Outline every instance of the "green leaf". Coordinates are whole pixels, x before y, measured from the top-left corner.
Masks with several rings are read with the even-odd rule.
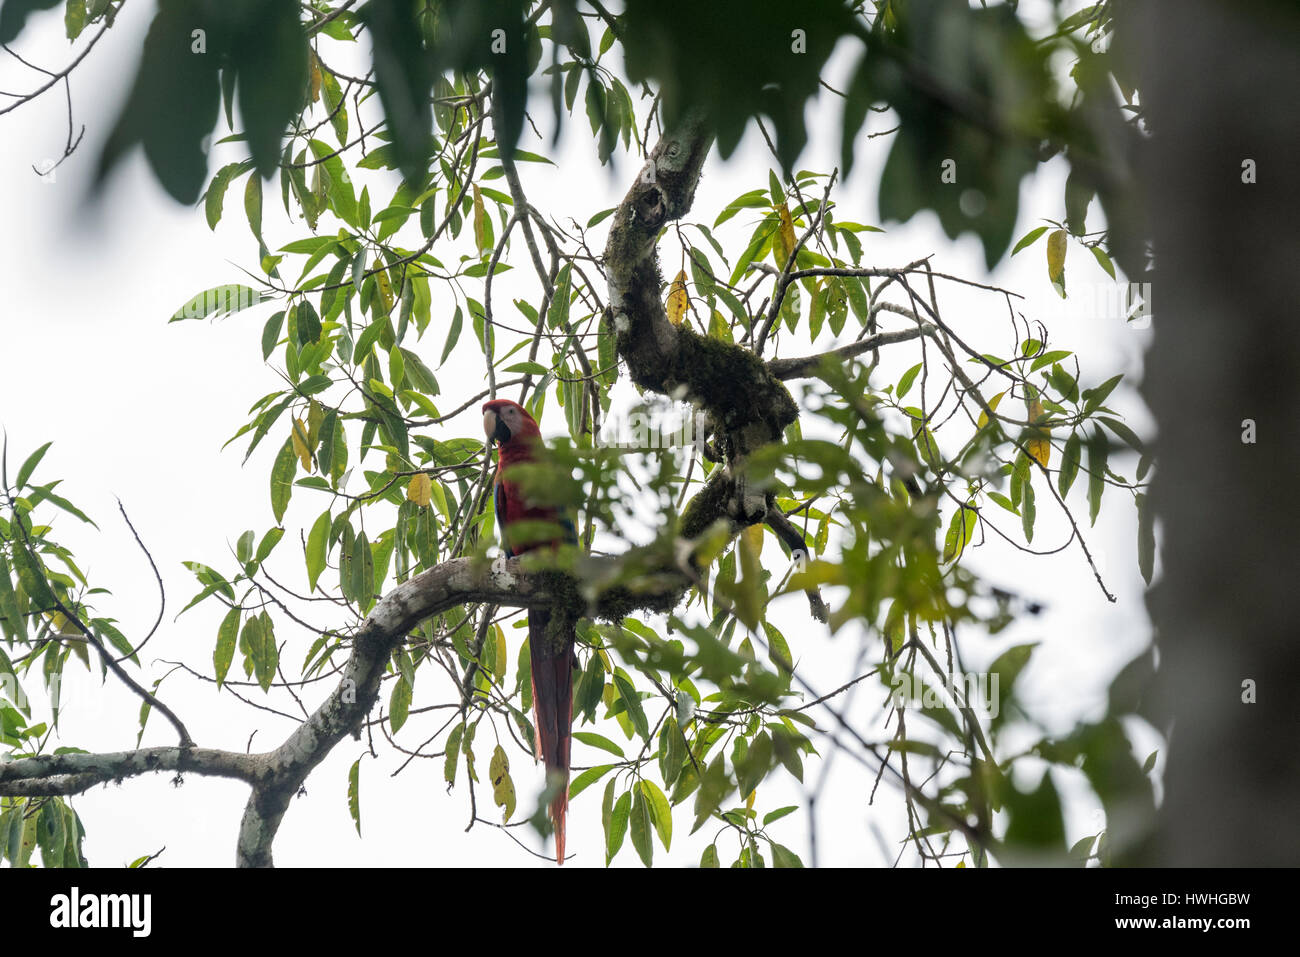
[[[556,278],[554,286],[555,291],[548,309],[547,322],[549,328],[568,329],[570,302],[570,266],[567,262],[561,269]]]
[[[1088,492],[1090,516],[1090,524],[1094,525],[1100,509],[1100,504],[1105,488],[1105,477],[1107,461],[1109,453],[1109,443],[1100,429],[1096,429],[1088,444],[1088,457],[1089,487]]]
[[[361,822],[359,802],[359,771],[360,757],[350,767],[348,778],[347,799],[349,813],[353,820],[358,836],[361,836]]]
[[[246,563],[251,559],[253,543],[255,538],[254,530],[250,529],[241,534],[236,544],[236,558],[241,564]]]
[[[232,661],[239,628],[240,608],[236,607],[230,609],[219,626],[218,636],[213,656],[214,666],[217,686],[220,690]]]
[[[1132,429],[1119,420],[1099,415],[1098,420],[1133,449],[1141,453],[1146,451],[1145,445]]]
[[[351,180],[337,152],[320,140],[312,139],[309,143],[309,147],[328,178],[328,198],[330,206],[343,221],[354,229],[358,228],[357,202]]]
[[[27,640],[27,631],[26,616],[21,612],[11,577],[11,570],[2,550],[0,550],[0,619],[6,626],[2,633],[7,637],[16,637],[23,641]],[[8,667],[8,671],[12,672],[12,668]]]
[[[769,842],[772,849],[774,864],[776,868],[803,868],[804,865],[798,855],[786,847],[775,842]]]
[[[1083,391],[1082,396],[1085,402],[1084,411],[1091,412],[1103,404],[1106,399],[1122,380],[1124,375],[1120,374],[1107,380],[1095,388]]]
[[[1033,532],[1036,516],[1035,494],[1032,485],[1028,482],[1024,482],[1021,506],[1022,529],[1028,543],[1033,541]]]
[[[570,802],[580,793],[610,771],[619,766],[615,764],[609,764],[591,767],[585,770],[574,779],[569,787],[569,796]]]
[[[620,674],[614,674],[614,682],[626,706],[627,712],[637,732],[643,740],[648,740],[650,735],[649,725],[638,693],[627,678]]]
[[[21,490],[25,485],[37,466],[53,443],[47,442],[36,450],[24,461],[17,474],[14,489]]]
[[[347,108],[342,96],[342,92],[337,79],[330,71],[321,66],[320,70],[321,78],[321,91],[326,109],[329,114],[332,126],[340,146],[346,145],[347,139],[349,118]]]
[[[309,534],[306,547],[306,564],[310,590],[314,591],[327,562],[328,543],[331,520],[330,510],[326,509],[317,519]]]
[[[351,590],[354,598],[363,609],[368,610],[374,599],[373,589],[374,575],[374,566],[373,553],[366,534],[362,532],[354,539],[351,564],[352,580]]]
[[[253,560],[260,564],[265,560],[284,535],[284,529],[280,527],[275,527],[268,530],[260,541]]]
[[[445,749],[444,776],[445,780],[448,785],[454,784],[458,757],[460,752],[460,745],[464,728],[464,724],[459,724],[449,733]]]
[[[630,791],[622,794],[612,808],[610,813],[605,820],[606,848],[606,863],[610,863],[622,845],[626,834],[631,810],[632,796]],[[607,794],[611,794],[615,780],[611,779],[608,787]]]
[[[1054,350],[1037,355],[1030,367],[1030,372],[1034,372],[1043,367],[1059,361],[1070,356],[1074,352],[1067,350]]]
[[[40,811],[37,832],[37,841],[41,852],[42,862],[45,867],[62,867],[64,860],[67,841],[62,801],[53,798],[46,803]]]
[[[64,13],[65,31],[68,40],[76,40],[84,29],[87,21],[87,0],[67,0]]]
[[[783,807],[772,811],[765,815],[763,819],[763,823],[764,827],[792,813],[799,809],[797,805]]]
[[[754,737],[743,757],[736,768],[740,796],[747,796],[757,787],[772,766],[773,750],[770,735],[765,731]]]
[[[262,352],[264,361],[268,359],[278,343],[285,316],[285,310],[279,310],[269,318],[264,327],[262,338]]]
[[[1149,503],[1146,493],[1136,493],[1135,498],[1138,515],[1138,548],[1139,568],[1145,582],[1149,585],[1152,577],[1155,551],[1154,528],[1154,515]]]
[[[1043,235],[1049,227],[1045,225],[1032,229],[1016,243],[1012,250],[1010,255],[1013,256],[1020,251],[1030,245]]]
[[[222,213],[225,193],[231,181],[237,176],[251,168],[251,163],[246,161],[228,164],[220,169],[213,177],[204,196],[205,214],[209,227],[214,230],[220,220]]]
[[[260,177],[255,174],[248,177],[244,198],[246,215],[251,230],[255,238],[261,241],[262,215],[262,182]]]
[[[455,309],[445,342],[439,365],[444,364],[458,341],[463,323],[463,314],[461,306],[457,305]]]
[[[319,316],[310,301],[304,298],[296,310],[296,329],[299,348],[304,348],[310,344],[318,342],[321,336],[322,326]]]
[[[574,731],[571,737],[591,746],[596,747],[611,753],[620,758],[626,758],[623,749],[605,736],[592,732],[582,732]]]
[[[952,562],[960,558],[974,533],[978,516],[972,501],[959,507],[952,515],[945,538],[943,557],[944,562]]]
[[[1092,253],[1102,268],[1112,279],[1116,278],[1115,269],[1108,255],[1103,251],[1099,245],[1092,245],[1087,247]]]
[[[247,661],[251,663],[259,684],[264,691],[268,690],[275,673],[275,665],[268,651],[267,639],[264,633],[264,623],[262,614],[249,617],[245,622],[239,642],[247,657]],[[270,641],[270,649],[275,648],[272,634]]]
[[[270,482],[271,504],[277,525],[281,523],[292,493],[293,480],[296,473],[297,459],[291,439],[287,439],[277,456],[272,469]]]
[[[79,868],[87,866],[81,848],[84,837],[84,829],[76,812],[68,804],[63,804],[64,828],[67,835],[62,866],[68,868]]]
[[[1062,458],[1058,480],[1058,489],[1062,497],[1067,494],[1077,475],[1080,463],[1082,443],[1077,433],[1072,433],[1067,440]]]
[[[398,732],[407,719],[412,698],[412,688],[405,675],[401,675],[395,682],[390,698],[389,706],[391,731],[395,734]]]
[[[670,850],[672,834],[672,814],[670,805],[662,790],[650,780],[644,779],[638,784],[645,799],[651,820],[665,850]]]
[[[918,363],[906,371],[900,379],[895,394],[896,398],[901,400],[909,391],[915,379],[922,367],[922,363]]]
[[[653,843],[650,837],[651,825],[649,806],[639,786],[634,789],[630,817],[630,826],[632,843],[638,855],[646,867],[651,867],[653,860]]]
[[[260,293],[251,287],[240,284],[227,284],[209,289],[199,293],[173,313],[169,322],[208,318],[220,318],[255,306],[262,301]]]

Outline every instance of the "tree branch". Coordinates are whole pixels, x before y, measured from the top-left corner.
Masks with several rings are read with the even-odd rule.
[[[764,520],[767,508],[765,492],[747,484],[743,463],[756,448],[781,440],[785,428],[797,419],[798,409],[788,391],[756,354],[741,346],[700,335],[685,324],[673,325],[662,302],[663,282],[658,263],[657,240],[664,225],[688,213],[713,136],[700,112],[688,111],[676,127],[665,132],[615,213],[605,251],[610,303],[604,318],[634,382],[642,388],[701,407],[708,415],[726,463],[688,506],[683,518],[682,535],[694,538],[716,519],[726,519],[733,529]]]
[[[821,354],[797,358],[773,359],[767,363],[769,371],[778,379],[785,380],[815,375],[822,362],[828,359],[847,360],[884,345],[908,341],[933,332],[935,327],[927,325],[919,327],[882,333]]]

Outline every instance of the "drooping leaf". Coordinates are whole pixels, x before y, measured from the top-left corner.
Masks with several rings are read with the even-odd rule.
[[[349,812],[359,837],[361,836],[361,822],[359,800],[359,773],[360,757],[350,767],[348,778],[347,799]]]
[[[189,319],[218,318],[235,313],[259,304],[262,300],[259,291],[241,284],[227,284],[206,290],[198,294],[173,313],[168,322],[183,321]]]
[[[670,286],[670,290],[665,305],[669,320],[675,325],[681,323],[689,306],[689,298],[686,287],[687,278],[685,270],[680,270]]]
[[[1068,237],[1066,231],[1062,229],[1056,229],[1048,236],[1047,249],[1047,265],[1049,279],[1061,297],[1065,299],[1065,290],[1064,267],[1068,242]]]
[[[281,523],[292,493],[293,481],[297,465],[297,457],[291,436],[283,445],[272,467],[270,483],[272,508],[277,524]]]
[[[223,619],[219,628],[217,641],[214,651],[214,665],[216,681],[218,688],[222,686],[232,660],[239,628],[240,609],[234,606]]]

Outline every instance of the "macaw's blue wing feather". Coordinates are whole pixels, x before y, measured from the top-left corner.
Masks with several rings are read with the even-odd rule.
[[[572,519],[567,514],[562,512],[559,520],[565,531],[565,542],[575,545],[579,543],[575,525]]]
[[[498,481],[495,486],[494,493],[494,506],[498,531],[503,553],[507,558],[511,558],[515,555],[508,545],[506,531],[506,497],[504,485]]]

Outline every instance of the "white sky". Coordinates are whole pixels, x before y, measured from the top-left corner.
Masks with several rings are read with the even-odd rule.
[[[91,579],[114,592],[99,605],[134,640],[153,624],[157,594],[151,572],[116,511],[119,496],[163,573],[169,598],[163,626],[143,655],[149,681],[168,670],[161,659],[181,660],[208,674],[220,608],[211,603],[174,618],[198,587],[180,562],[194,559],[230,569],[234,541],[245,527],[261,533],[272,524],[267,488],[270,463],[281,440],[270,437],[242,469],[243,440],[220,452],[257,398],[281,386],[277,375],[258,361],[261,324],[274,305],[216,323],[166,323],[174,310],[201,288],[242,280],[235,263],[256,272],[256,247],[242,215],[242,180],[227,193],[225,218],[213,234],[199,209],[180,208],[161,192],[138,152],[117,172],[101,210],[84,204],[89,173],[125,90],[153,6],[136,1],[72,77],[75,122],[87,125],[86,141],[47,183],[30,166],[61,153],[67,119],[58,93],[0,119],[3,227],[0,231],[0,423],[8,432],[11,469],[43,441],[55,441],[37,477],[65,479],[60,491],[98,520],[99,533],[60,517],[57,529]],[[1054,556],[1028,557],[993,539],[972,553],[970,565],[990,580],[1045,603],[1047,611],[990,639],[968,632],[961,645],[969,667],[976,671],[1013,643],[1043,642],[1019,688],[1032,715],[1058,732],[1079,717],[1098,716],[1112,674],[1147,643],[1149,631],[1136,559],[1135,513],[1127,497],[1110,488],[1089,542],[1118,604],[1104,600],[1076,544]],[[357,838],[345,805],[346,773],[361,747],[347,740],[315,772],[285,818],[274,851],[279,865],[544,865],[493,828],[464,829],[470,815],[464,781],[445,794],[441,760],[418,761],[394,779],[401,757],[380,746],[380,759],[362,761],[363,841]],[[1086,388],[1122,371],[1129,378],[1110,400],[1142,435],[1151,423],[1134,390],[1149,332],[1062,310],[1047,280],[1042,241],[985,277],[982,252],[973,234],[951,243],[930,213],[864,238],[864,265],[900,265],[933,252],[938,270],[1011,288],[1027,296],[1026,315],[1047,321],[1054,347],[1077,350]],[[240,783],[191,775],[175,790],[163,774],[96,789],[73,800],[89,830],[86,852],[96,866],[117,866],[166,846],[163,865],[229,865],[247,789]],[[891,862],[903,830],[898,792],[884,782],[869,807],[870,774],[841,755],[818,802],[819,864],[872,865]],[[617,156],[613,172],[599,169],[585,117],[580,114],[554,154],[558,167],[521,166],[524,189],[544,213],[580,221],[620,200],[641,162]],[[183,675],[173,675],[160,691],[203,746],[242,749],[255,729],[254,750],[278,745],[292,726]],[[111,682],[103,687],[70,664],[58,744],[110,751],[135,746],[138,701]],[[780,600],[773,615],[816,688],[826,691],[847,679],[861,638],[851,627],[832,640],[809,617],[802,595]],[[710,224],[723,205],[744,191],[766,186],[770,157],[753,129],[728,162],[709,158],[691,217]],[[945,318],[981,351],[1009,352],[1005,305],[1000,297],[948,284],[939,289]],[[836,191],[839,218],[877,224],[875,187],[891,140],[862,137],[853,174]],[[1061,218],[1065,168],[1058,159],[1023,184],[1016,239],[1044,217]],[[576,866],[604,863],[599,807],[604,780],[573,801],[568,832]],[[839,104],[828,93],[808,107],[811,142],[798,168],[828,171],[838,163]],[[447,409],[483,388],[482,361],[467,334],[439,377]],[[36,15],[16,49],[49,68],[70,58],[59,15]],[[273,567],[303,585],[292,542],[324,503],[298,488]],[[656,863],[695,864],[712,826],[689,838],[690,800],[676,812],[672,855],[657,847]],[[1057,785],[1075,796],[1067,826],[1070,841],[1096,831],[1099,818],[1077,775],[1057,774]],[[305,224],[285,222],[277,180],[267,184],[265,226],[271,248],[308,234]],[[806,800],[790,776],[776,771],[757,795],[760,812]],[[539,299],[521,242],[507,256],[517,267],[497,293]],[[1034,547],[1059,547],[1070,531],[1042,494]],[[809,861],[807,816],[801,813],[774,825],[772,835]],[[1108,278],[1084,250],[1072,245],[1066,266],[1071,289]],[[542,778],[520,753],[510,755],[523,817]],[[892,347],[875,382],[881,388],[920,357],[913,343]],[[0,61],[0,90],[29,89],[38,77],[7,57]],[[446,320],[435,299],[434,321],[417,351],[436,367]],[[866,735],[880,693],[865,684],[853,713]],[[478,437],[478,417],[473,410],[434,435]],[[299,661],[311,639],[285,625],[286,660]],[[742,213],[726,247],[735,259],[754,220]],[[155,714],[144,743],[174,744],[170,727]],[[435,727],[412,719],[400,738],[410,748]],[[1085,480],[1069,497],[1077,517],[1086,522]],[[543,431],[560,432],[559,411],[551,401]],[[1139,758],[1156,746],[1153,734],[1139,728]],[[576,745],[575,765],[597,764],[596,753]],[[641,866],[628,841],[616,864]],[[664,272],[676,272],[677,253],[664,248]],[[222,146],[211,169],[240,156]],[[592,231],[593,246],[602,247],[608,220]],[[781,553],[769,545],[768,566],[779,570]],[[523,147],[550,154],[549,142],[523,142]],[[1000,527],[1018,537],[1018,522],[1010,515]],[[309,708],[320,702],[324,687],[306,694]],[[832,79],[853,60],[833,59]],[[473,238],[464,233],[454,249],[468,251]],[[805,781],[817,781],[817,765],[809,761]],[[1095,204],[1088,228],[1101,228]],[[550,108],[536,110],[544,131]],[[736,848],[722,844],[724,866]]]

